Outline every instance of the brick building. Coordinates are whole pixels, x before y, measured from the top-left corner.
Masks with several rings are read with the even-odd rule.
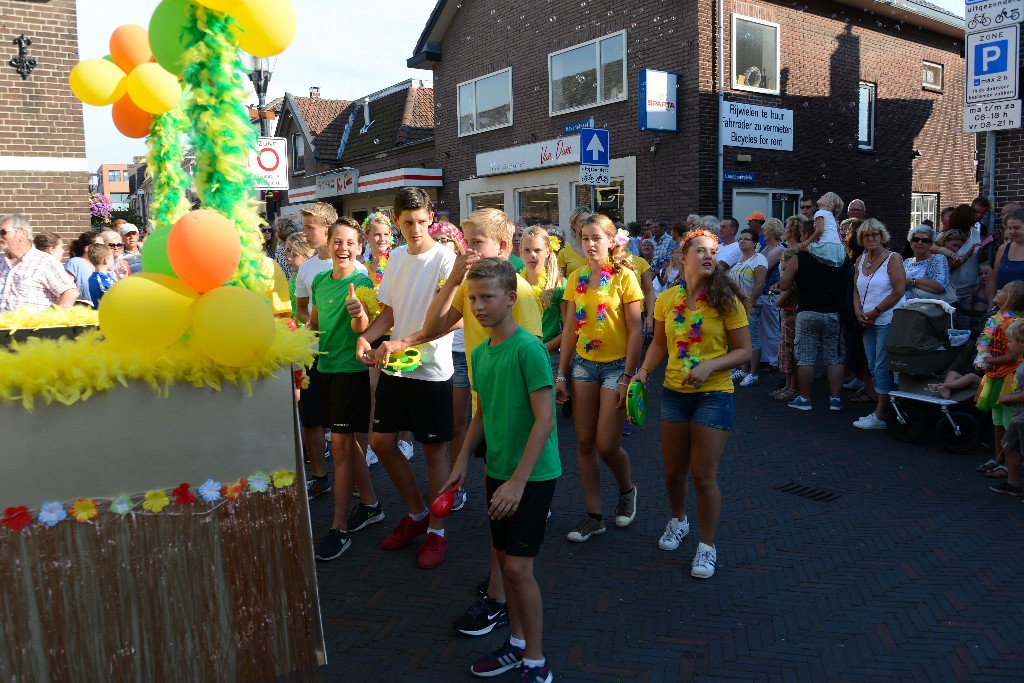
[[[79,58],[75,0],[50,0],[43,2],[24,0],[0,0],[0,45],[4,45],[0,67],[0,213],[19,212],[27,214],[36,228],[69,237],[90,228],[88,192],[89,174],[86,159],[81,103],[72,95],[68,85],[69,72]],[[36,63],[24,79],[8,61],[18,57],[20,47],[13,43],[20,35],[31,41],[26,57]]]
[[[963,20],[923,1],[883,5],[867,0],[809,0],[805,3],[723,0],[723,73],[719,73],[716,0],[634,3],[623,0],[467,3],[439,0],[407,65],[433,70],[437,111],[435,142],[445,178],[438,205],[456,217],[480,206],[498,206],[514,216],[565,224],[574,205],[589,204],[625,221],[655,216],[680,217],[691,212],[718,214],[719,84],[724,84],[724,106],[733,126],[770,126],[781,134],[746,136],[723,148],[723,214],[743,218],[755,209],[780,218],[795,213],[799,195],[836,191],[847,201],[858,197],[897,234],[913,220],[936,219],[939,207],[971,200],[977,193],[974,138],[960,134],[963,99]],[[578,184],[580,142],[571,125],[589,121],[610,131],[610,184],[598,187]]]
[[[332,203],[340,212],[361,220],[370,212],[380,208],[390,208],[397,187],[422,186],[436,198],[436,190],[441,184],[441,170],[435,165],[433,89],[422,81],[408,80],[352,102],[320,98],[318,87],[311,89],[310,97],[296,97],[286,93],[279,116],[276,136],[288,139],[290,188],[286,201],[280,208],[280,215],[296,215],[304,204],[320,201]]]

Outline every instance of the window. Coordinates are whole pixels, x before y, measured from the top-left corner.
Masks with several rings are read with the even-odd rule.
[[[608,186],[596,186],[580,184],[573,184],[574,198],[573,206],[580,206],[588,208],[592,211],[605,215],[615,222],[624,221],[624,181],[620,178],[613,178]]]
[[[129,193],[111,193],[109,196],[111,203],[115,208],[127,208],[129,201]]]
[[[875,121],[875,111],[876,85],[872,83],[860,82],[859,87],[858,148],[865,150],[873,150],[875,143],[874,127]]]
[[[301,134],[292,134],[292,174],[304,172],[305,141]]]
[[[558,187],[547,187],[526,189],[517,191],[518,201],[518,213],[517,218],[524,220],[530,225],[546,222],[558,224]]]
[[[492,192],[490,193],[479,194],[470,196],[470,210],[474,211],[485,208],[492,208],[504,211],[505,207],[504,192]]]
[[[937,218],[938,194],[932,193],[912,193],[911,199],[912,203],[911,208],[910,227],[915,227],[927,219],[932,221],[933,225],[937,225]]]
[[[732,88],[764,93],[779,94],[779,24],[733,14],[732,31]]]
[[[567,49],[549,55],[549,115],[554,115],[627,99],[626,85],[625,30],[620,32]]]
[[[121,182],[121,170],[108,170],[108,182]]]
[[[940,64],[924,61],[922,62],[922,85],[923,89],[939,92],[942,92],[944,88],[944,66]]]
[[[462,136],[512,125],[512,107],[511,68],[458,85],[458,111],[459,135]]]

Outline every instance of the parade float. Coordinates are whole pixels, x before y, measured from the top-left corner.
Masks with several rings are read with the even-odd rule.
[[[129,137],[147,137],[147,169],[152,178],[151,232],[143,249],[144,272],[121,280],[106,293],[96,313],[78,310],[0,315],[0,427],[4,445],[0,468],[0,680],[197,681],[311,679],[325,659],[295,413],[293,372],[312,362],[313,335],[274,315],[270,294],[274,279],[262,252],[248,156],[257,137],[245,114],[241,50],[260,57],[281,53],[295,36],[295,14],[289,0],[162,0],[148,28],[122,25],[112,32],[109,56],[81,61],[71,72],[71,91],[89,106],[110,106],[116,128]],[[186,145],[196,157],[194,179],[181,170]],[[185,196],[192,183],[202,206],[193,210]]]

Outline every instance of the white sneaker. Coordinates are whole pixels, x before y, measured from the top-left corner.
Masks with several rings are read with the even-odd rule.
[[[854,422],[853,426],[860,429],[864,429],[868,430],[872,429],[879,430],[887,428],[886,422],[878,417],[873,413],[872,413]]]
[[[855,377],[849,381],[844,383],[842,386],[843,389],[852,390],[858,390],[864,388],[864,382]]]
[[[407,460],[411,460],[414,454],[414,449],[413,444],[407,441],[403,440],[399,440],[398,445],[399,449],[402,454]]]
[[[755,385],[759,383],[759,376],[755,374],[748,374],[740,381],[739,386],[743,387],[747,387]]]
[[[678,548],[682,540],[689,533],[689,522],[685,517],[681,522],[673,519],[667,523],[665,530],[658,543],[659,549],[671,551]]]
[[[716,562],[716,548],[700,542],[698,545],[697,552],[691,566],[691,575],[696,578],[709,578],[714,574]]]
[[[736,381],[744,379],[748,374],[740,368],[737,368],[732,371],[731,376],[732,380]]]
[[[378,463],[379,459],[371,447],[367,446],[365,457],[366,463],[368,467]]]

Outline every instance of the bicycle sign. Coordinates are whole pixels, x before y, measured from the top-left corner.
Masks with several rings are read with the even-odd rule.
[[[1024,22],[1024,0],[966,0],[965,9],[966,31],[969,33]]]

